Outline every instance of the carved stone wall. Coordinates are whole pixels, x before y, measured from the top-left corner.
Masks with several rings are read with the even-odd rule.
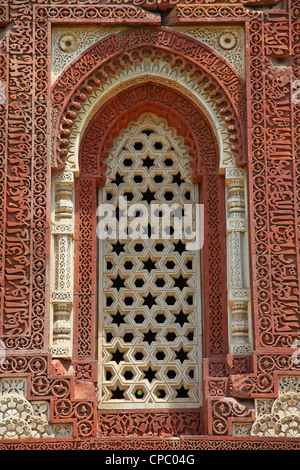
[[[196,449],[296,449],[299,435],[299,363],[297,359],[300,321],[299,310],[299,117],[300,45],[299,30],[300,0],[194,0],[86,0],[0,1],[0,340],[0,448],[111,449],[115,448]],[[191,157],[193,183],[202,185],[210,201],[206,230],[211,234],[205,260],[210,268],[205,282],[204,351],[201,363],[204,401],[199,409],[153,410],[98,410],[98,364],[96,333],[97,310],[95,218],[97,186],[105,184],[106,160],[116,135],[132,121],[137,121],[143,96],[128,92],[132,87],[149,94],[150,84],[155,93],[148,97],[146,111],[159,113],[184,138]],[[204,115],[220,157],[217,166],[211,168],[211,146],[201,151],[204,140],[200,117]],[[84,135],[92,142],[93,117],[100,114],[99,147],[92,147],[84,154]]]

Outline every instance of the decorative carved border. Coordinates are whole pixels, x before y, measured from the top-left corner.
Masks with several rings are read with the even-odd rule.
[[[31,377],[36,395],[41,397],[53,379],[50,372],[40,375],[35,367],[26,369],[25,363],[34,359],[39,362],[37,352],[47,351],[47,329],[43,323],[48,314],[45,299],[48,287],[44,282],[49,255],[48,232],[44,230],[50,218],[44,218],[50,187],[48,174],[46,187],[42,183],[47,172],[49,145],[49,91],[50,63],[49,56],[49,22],[65,22],[65,13],[73,21],[98,21],[105,22],[105,18],[88,18],[89,12],[96,12],[79,0],[77,5],[69,5],[67,0],[62,5],[44,4],[34,5],[28,0],[21,2],[11,2],[10,8],[1,4],[2,24],[13,23],[10,35],[2,39],[1,64],[1,80],[10,85],[6,89],[7,104],[0,106],[2,123],[6,122],[5,133],[0,128],[2,149],[6,151],[1,153],[1,222],[3,226],[0,250],[2,284],[1,299],[1,320],[7,322],[7,315],[21,308],[23,325],[30,324],[29,333],[20,339],[16,330],[2,336],[8,349],[15,350],[15,356],[9,356],[7,365],[1,369],[1,375],[17,374],[20,369]],[[239,2],[221,2],[214,8],[205,1],[198,0],[195,4],[205,7],[204,15],[190,16],[189,25],[204,21],[232,22],[238,19],[242,22],[252,21],[247,31],[248,59],[247,77],[250,154],[249,177],[250,200],[254,203],[250,208],[251,249],[253,253],[253,274],[258,277],[258,285],[254,284],[254,306],[253,317],[256,349],[263,348],[262,353],[253,356],[253,387],[246,391],[246,397],[274,394],[274,385],[268,387],[278,370],[293,370],[294,366],[291,362],[291,341],[299,337],[297,316],[292,334],[278,330],[280,323],[273,323],[279,309],[289,304],[293,307],[299,286],[299,267],[295,258],[299,248],[299,237],[279,237],[275,246],[271,226],[276,185],[279,188],[281,175],[270,169],[264,153],[273,141],[270,136],[276,134],[278,126],[271,118],[279,112],[279,103],[288,103],[282,114],[290,125],[293,121],[293,158],[285,169],[288,180],[288,207],[294,215],[290,220],[295,234],[299,218],[299,198],[296,192],[296,183],[299,179],[299,105],[291,101],[292,94],[290,69],[273,68],[269,62],[269,75],[263,75],[265,58],[286,60],[288,52],[293,58],[293,79],[299,79],[299,0],[287,1],[276,11],[262,13],[240,8]],[[291,440],[226,439],[209,441],[205,438],[185,441],[191,448],[227,446],[226,448],[294,448],[298,445]],[[16,187],[28,187],[31,201],[30,210],[34,217],[31,223],[23,215],[29,208],[28,199],[15,197],[10,206],[6,205],[12,194],[7,183],[7,175],[13,175]],[[33,167],[19,171],[24,160],[33,165],[31,138],[21,139],[15,132],[18,126],[29,136],[33,133],[32,121],[36,138],[33,148],[37,166],[35,174],[41,178],[31,179]],[[286,292],[283,300],[279,295],[276,271],[284,272],[282,278],[295,286],[294,292]],[[30,287],[22,305],[16,305],[14,294],[30,281]],[[73,363],[81,375],[91,377],[91,362]],[[209,365],[210,371],[217,375],[224,366],[217,359]],[[47,442],[46,446],[75,447],[74,441],[66,440],[64,444]],[[243,4],[263,6],[267,2],[244,0]],[[261,122],[267,122],[270,130],[263,135],[261,131]],[[275,254],[288,248],[292,252],[277,259]],[[7,443],[3,446],[20,448],[24,443]],[[292,139],[287,134],[281,141],[289,146]],[[73,409],[74,395],[71,399],[72,419],[77,420]],[[268,364],[274,360],[274,367],[269,374]],[[43,443],[28,443],[28,446],[45,446]],[[260,355],[268,359],[256,364]],[[50,360],[47,354],[43,358],[49,367]],[[268,302],[272,311],[264,314]],[[86,441],[79,441],[78,446],[84,448]],[[33,70],[35,74],[35,88],[32,87]],[[73,395],[74,389],[69,377],[68,382]],[[7,304],[3,306],[4,292],[7,296]],[[273,270],[270,251],[276,264]],[[120,446],[133,446],[132,441]],[[275,90],[279,93],[271,95],[270,90]],[[220,394],[225,389],[220,385]],[[16,276],[12,284],[11,275]],[[101,441],[100,447],[107,444]],[[284,229],[278,227],[278,233]]]
[[[89,122],[93,115],[107,100],[127,87],[150,81],[154,83],[170,87],[191,100],[207,115],[217,137],[220,153],[220,172],[224,173],[226,168],[234,166],[235,154],[231,149],[232,144],[228,130],[228,125],[224,111],[213,94],[211,98],[211,90],[198,83],[198,73],[191,77],[186,74],[182,74],[179,63],[176,67],[172,66],[168,57],[163,57],[159,54],[153,56],[148,50],[140,57],[136,56],[127,61],[124,66],[113,69],[106,76],[104,81],[98,81],[96,86],[85,98],[77,108],[76,115],[72,121],[68,121],[72,127],[68,128],[64,162],[64,169],[72,171],[78,174],[79,169],[78,158],[78,151],[81,137],[85,128],[84,123]]]
[[[179,65],[189,73],[191,77],[198,71],[199,81],[215,100],[221,108],[227,122],[231,136],[232,148],[237,154],[237,160],[240,164],[244,163],[245,153],[245,145],[241,123],[245,117],[243,85],[242,80],[234,70],[222,57],[217,55],[206,46],[193,39],[181,34],[160,28],[138,31],[127,31],[114,35],[109,36],[92,46],[69,66],[57,80],[53,88],[53,104],[59,114],[56,116],[59,139],[57,145],[56,160],[53,164],[60,168],[67,153],[65,149],[68,143],[69,130],[76,115],[86,97],[105,77],[107,73],[106,69],[113,71],[115,67],[123,69],[126,60],[131,61],[135,56],[142,57],[143,46],[147,52],[150,46],[152,55],[156,49],[158,55],[169,55],[169,59],[174,66]],[[109,62],[104,66],[107,61],[106,57],[109,57]],[[85,79],[81,80],[84,72]],[[209,73],[209,68],[214,71]],[[86,61],[88,56],[88,67]]]
[[[254,450],[261,451],[276,450],[280,451],[285,450],[299,450],[299,444],[298,440],[282,438],[260,438],[230,437],[209,437],[205,436],[187,437],[182,436],[178,439],[158,438],[116,438],[110,439],[106,437],[91,440],[87,439],[79,439],[73,440],[69,439],[65,439],[61,442],[53,440],[43,440],[42,442],[26,441],[0,443],[0,450],[46,450],[62,450],[88,450],[114,450],[118,451],[129,450],[172,450],[176,451],[183,450],[192,452],[199,450],[205,451],[220,450],[241,450],[245,451]]]
[[[104,411],[98,412],[98,435],[102,437],[107,436],[108,439],[112,437],[126,436],[130,437],[134,436],[138,438],[147,435],[153,435],[166,438],[171,437],[178,437],[181,435],[196,435],[201,433],[201,411],[193,409],[194,410],[182,410],[178,411],[172,410],[158,410],[148,411],[140,410],[120,412],[112,411]]]
[[[117,137],[120,131],[126,127],[129,122],[137,119],[142,112],[151,112],[167,119],[170,126],[175,128],[178,134],[185,137],[185,144],[189,146],[192,158],[191,165],[193,169],[193,181],[198,182],[204,172],[216,172],[218,167],[217,153],[217,143],[205,116],[194,104],[191,100],[169,87],[149,81],[144,84],[140,84],[129,87],[124,91],[119,93],[102,106],[93,117],[94,126],[90,124],[81,139],[79,168],[82,176],[95,176],[101,185],[105,183],[105,160],[113,143],[113,139]]]

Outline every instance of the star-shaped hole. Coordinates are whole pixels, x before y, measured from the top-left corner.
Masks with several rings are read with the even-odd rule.
[[[118,186],[124,182],[124,177],[117,172],[114,179],[110,182],[117,185]]]
[[[175,389],[177,393],[176,399],[177,398],[189,398],[188,391],[189,390],[185,389],[182,385],[181,388],[177,389]]]
[[[182,363],[186,360],[188,360],[188,353],[181,347],[179,351],[175,351],[176,355],[175,359],[180,361]]]
[[[176,243],[174,243],[174,247],[177,252],[181,255],[185,250],[186,252],[186,245],[180,240]]]
[[[149,169],[150,168],[153,166],[154,166],[154,159],[152,159],[148,156],[144,159],[143,160],[143,166]]]
[[[151,258],[147,258],[149,259],[143,262],[144,266],[144,270],[145,268],[148,272],[152,272],[150,271],[156,269],[155,263]]]
[[[112,316],[112,323],[118,324],[116,325],[119,326],[120,326],[121,323],[125,323],[124,319],[125,315],[122,315],[118,310],[116,314]]]
[[[181,186],[185,181],[182,179],[181,174],[179,171],[176,175],[173,175],[173,178],[172,183],[177,183],[178,186]]]
[[[180,276],[176,278],[173,278],[174,282],[174,287],[178,287],[181,291],[182,290],[186,287],[188,287],[187,280],[188,279],[184,278],[180,273]]]
[[[143,297],[144,300],[143,305],[147,305],[150,310],[155,304],[156,306],[156,299],[150,292],[147,297]]]
[[[112,353],[112,357],[111,361],[113,361],[117,363],[118,364],[122,361],[124,361],[124,352],[119,351],[119,349],[116,350],[116,351]]]
[[[149,188],[143,193],[142,194],[142,200],[147,202],[149,204],[153,201],[155,200],[155,192],[150,190]]]
[[[189,323],[188,316],[188,314],[184,314],[182,310],[181,309],[180,313],[175,315],[176,318],[175,323],[179,323],[181,327],[186,323]]]
[[[144,333],[143,341],[146,342],[148,342],[149,346],[152,342],[154,342],[156,337],[156,333],[151,331],[150,329],[147,333]]]
[[[120,290],[121,288],[125,288],[125,283],[124,285],[125,280],[120,277],[120,275],[119,275],[114,279],[112,279],[112,288],[117,288],[115,289]]]
[[[148,369],[149,370],[143,371],[144,373],[144,378],[148,380],[150,384],[156,377],[156,371],[153,371],[150,366]]]
[[[120,253],[125,251],[124,248],[125,244],[123,244],[118,241],[116,243],[111,245],[112,247],[112,251],[116,253],[117,253],[118,256]]]
[[[124,399],[124,394],[125,390],[121,390],[117,385],[116,390],[112,390],[112,394],[111,399],[115,399],[119,400],[120,399]]]

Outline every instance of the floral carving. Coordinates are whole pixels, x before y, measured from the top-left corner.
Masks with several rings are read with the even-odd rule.
[[[117,412],[113,412],[102,411],[99,415],[99,435],[107,438],[119,436],[135,436],[135,437],[148,435],[166,437],[177,436],[187,434],[196,434],[200,433],[201,425],[201,414],[195,410],[191,411],[186,410],[184,411],[173,411],[169,413],[164,411],[154,412],[137,411]]]
[[[280,395],[274,402],[272,406],[271,412],[258,417],[251,429],[251,435],[261,437],[275,437],[300,438],[300,394],[296,392],[287,392]]]
[[[30,402],[22,396],[15,393],[0,397],[0,439],[14,439],[37,438],[45,438],[54,437],[53,431],[47,420],[41,416],[36,416]]]

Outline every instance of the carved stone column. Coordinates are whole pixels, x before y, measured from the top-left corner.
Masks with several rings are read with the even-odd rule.
[[[74,173],[65,171],[54,176],[53,185],[54,190],[53,195],[54,199],[53,203],[52,226],[52,268],[51,272],[52,290],[52,320],[51,343],[51,350],[53,357],[70,358],[72,355],[72,322],[73,300],[73,253],[74,219],[73,194],[74,190]]]
[[[250,300],[249,277],[248,229],[245,198],[246,186],[246,173],[244,169],[230,168],[226,168],[226,174],[227,226],[227,253],[228,275],[228,293],[229,301],[228,305],[229,313],[229,348],[231,354],[250,354],[252,349],[250,337]]]

